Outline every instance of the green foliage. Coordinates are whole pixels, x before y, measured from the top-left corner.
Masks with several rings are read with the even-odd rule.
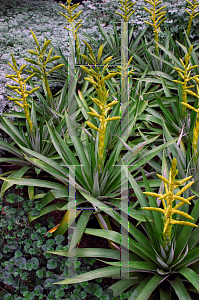
[[[0,239],[4,246],[0,248],[0,280],[4,285],[0,292],[0,299],[8,299],[19,300],[30,299],[65,299],[69,295],[73,296],[73,299],[92,299],[100,299],[106,295],[104,290],[101,287],[99,281],[87,282],[79,284],[59,286],[52,288],[52,284],[58,280],[64,278],[63,276],[68,273],[68,269],[67,258],[63,259],[56,258],[51,254],[46,258],[43,253],[49,245],[53,248],[50,250],[59,250],[64,249],[65,238],[59,235],[52,239],[44,236],[48,228],[41,225],[52,222],[53,218],[43,219],[32,228],[28,226],[27,214],[31,207],[22,208],[21,203],[21,198],[23,203],[28,201],[14,193],[7,194],[6,199],[15,199],[15,202],[10,203],[7,207],[1,198],[2,212],[5,214],[0,213]],[[74,262],[74,268],[78,274],[90,269],[95,260],[89,258],[84,260],[81,259]],[[41,249],[35,242],[36,236],[41,243]],[[10,293],[9,285],[14,290]],[[17,203],[21,206],[15,209]],[[11,229],[8,229],[8,224],[11,224]],[[24,222],[19,221],[22,217]],[[23,212],[22,216],[19,215]]]
[[[14,124],[4,116],[0,118],[0,128],[14,140],[11,145],[0,141],[0,148],[13,154],[14,158],[5,158],[6,162],[19,164],[22,169],[4,173],[0,178],[4,181],[1,190],[1,198],[9,188],[15,184],[28,187],[28,201],[19,200],[15,195],[7,196],[8,202],[12,207],[1,205],[3,218],[0,222],[2,229],[2,244],[0,277],[5,287],[9,285],[13,288],[11,297],[21,296],[25,299],[42,299],[46,296],[50,299],[88,299],[90,293],[94,299],[154,299],[165,299],[165,285],[169,287],[166,293],[166,298],[171,299],[175,296],[183,300],[190,300],[189,290],[199,294],[198,263],[198,227],[193,223],[198,221],[198,200],[189,201],[199,194],[198,159],[199,113],[197,103],[193,103],[192,97],[199,98],[198,75],[198,53],[190,41],[192,24],[197,13],[198,3],[188,1],[189,24],[184,34],[177,29],[177,36],[180,41],[176,44],[172,36],[173,32],[165,27],[165,33],[161,33],[167,9],[169,16],[169,4],[159,7],[162,2],[157,0],[146,0],[145,12],[150,13],[151,22],[144,21],[153,27],[155,38],[156,53],[154,53],[152,42],[147,40],[150,30],[146,29],[135,39],[136,34],[130,23],[137,12],[131,8],[138,4],[120,0],[122,14],[116,11],[116,20],[118,15],[123,18],[122,39],[115,23],[113,27],[113,33],[107,34],[102,24],[98,25],[104,41],[101,45],[87,34],[87,38],[98,47],[97,51],[84,40],[86,46],[83,54],[76,34],[82,24],[81,19],[74,27],[74,22],[82,12],[72,13],[79,5],[71,5],[71,0],[67,0],[68,7],[60,5],[67,10],[68,16],[59,13],[66,18],[73,36],[69,32],[70,62],[65,58],[60,49],[53,48],[57,56],[51,57],[52,47],[44,60],[45,52],[51,41],[45,38],[44,46],[40,46],[35,34],[31,31],[37,51],[29,50],[31,54],[37,56],[38,61],[29,58],[25,59],[33,65],[29,82],[39,101],[30,98],[26,88],[26,80],[22,83],[21,73],[26,68],[23,64],[18,72],[16,62],[12,54],[13,65],[9,64],[17,75],[7,75],[20,84],[20,88],[8,86],[17,93],[21,87],[22,104],[15,98],[9,98],[24,109],[27,124],[20,120],[22,114],[14,115],[18,119]],[[52,96],[47,75],[64,65],[72,77],[72,81],[66,80],[63,88],[57,97]],[[82,248],[73,251],[80,242],[84,233],[108,239],[111,249]],[[130,279],[121,279],[105,291],[101,288],[99,278],[120,276],[129,274]],[[89,257],[98,259],[110,266],[89,271],[89,266],[81,258]],[[46,220],[44,216],[55,210],[65,211],[64,216],[59,224],[54,224],[53,219]],[[30,80],[35,73],[42,80],[46,99],[39,92]],[[102,229],[87,228],[88,222],[95,216]],[[66,242],[63,236],[74,221],[76,228]],[[46,64],[56,61],[60,57],[63,64],[53,67],[50,71],[46,71]],[[43,222],[32,229],[29,224],[38,218]],[[133,201],[127,202],[130,188],[132,188]],[[74,73],[76,58],[81,69]],[[181,108],[180,102],[186,107],[191,109],[191,114]],[[77,95],[77,82],[79,78],[82,86]],[[56,199],[64,199],[61,203],[48,204]],[[178,73],[184,82],[178,81],[174,70]],[[185,182],[190,180],[193,176],[195,180],[180,188]],[[45,192],[36,190],[36,186],[49,190]],[[112,224],[125,230],[112,230]],[[109,70],[110,61],[114,62],[111,74]],[[0,296],[8,297],[4,288]],[[142,191],[143,186],[147,192],[145,197]],[[28,213],[28,221],[22,212]],[[154,176],[156,172],[163,175],[158,175],[158,179]],[[91,280],[91,284],[80,283]],[[130,63],[133,69],[127,71]],[[76,256],[75,260],[65,259]],[[139,221],[135,227],[133,220]],[[76,52],[73,44],[76,40]],[[133,219],[127,221],[127,215]],[[78,272],[73,276],[74,268]],[[16,221],[14,216],[19,212]],[[127,259],[121,259],[124,254]],[[100,62],[103,68],[101,73]],[[181,58],[184,51],[185,57]],[[64,260],[59,256],[65,256]]]

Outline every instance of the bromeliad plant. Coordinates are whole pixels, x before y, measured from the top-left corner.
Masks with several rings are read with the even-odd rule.
[[[126,225],[126,217],[122,216],[117,211],[111,211],[108,207],[104,205],[104,209],[108,215],[112,217],[121,228],[124,226],[125,231],[121,233],[109,230],[105,231],[97,229],[86,229],[85,233],[110,239],[119,246],[120,251],[109,249],[76,249],[75,256],[80,257],[96,257],[109,258],[117,261],[105,261],[99,259],[110,266],[72,277],[56,283],[57,284],[72,284],[102,277],[121,277],[121,271],[123,278],[110,287],[113,291],[113,296],[119,296],[120,293],[130,288],[135,287],[127,299],[132,300],[155,299],[158,295],[160,300],[167,299],[172,299],[175,294],[181,299],[186,300],[191,300],[188,290],[193,291],[199,295],[199,280],[198,278],[199,270],[197,262],[199,258],[199,248],[197,245],[199,241],[198,232],[198,227],[193,222],[197,222],[198,218],[199,201],[198,199],[190,215],[182,213],[179,209],[183,204],[188,205],[193,197],[186,199],[181,195],[194,183],[190,182],[179,191],[179,186],[190,180],[190,178],[186,178],[182,180],[174,180],[177,174],[176,165],[175,158],[172,163],[172,167],[170,171],[169,180],[162,176],[158,176],[165,184],[165,194],[157,194],[152,192],[146,178],[143,173],[145,187],[151,192],[147,192],[149,203],[146,199],[132,175],[129,174],[129,180],[133,188],[141,206],[145,211],[144,215],[146,219],[146,223],[141,223],[145,233],[128,221],[128,231]],[[74,255],[71,251],[49,251],[49,253],[69,257]],[[175,213],[179,213],[181,218],[188,217],[192,222],[180,221],[171,217]],[[162,200],[163,209],[160,209],[152,196],[157,197]],[[165,214],[165,219],[160,217],[160,212]],[[128,169],[123,165],[126,174],[128,175]],[[174,187],[178,190],[174,195]],[[163,200],[167,199],[167,206]],[[121,261],[122,254],[125,261]],[[98,201],[94,199],[96,206]],[[197,227],[193,231],[192,227]],[[180,201],[177,205],[176,201]]]
[[[130,300],[154,299],[159,292],[159,299],[171,299],[175,293],[182,300],[191,299],[187,291],[189,289],[199,294],[198,266],[199,254],[199,248],[198,227],[193,222],[198,220],[199,200],[195,204],[190,214],[189,207],[192,196],[186,197],[188,189],[194,182],[191,182],[180,190],[180,185],[190,180],[190,177],[177,180],[176,160],[173,160],[169,178],[163,172],[163,176],[158,176],[165,184],[160,186],[160,181],[153,183],[147,181],[144,170],[142,176],[143,182],[138,182],[137,176],[142,166],[147,162],[158,169],[160,165],[150,160],[156,156],[162,157],[161,151],[168,145],[175,148],[174,139],[157,147],[153,143],[158,137],[150,138],[142,133],[143,126],[135,127],[138,117],[145,122],[156,119],[158,125],[162,124],[157,113],[148,119],[149,113],[155,112],[141,96],[145,94],[150,85],[146,84],[144,91],[140,91],[142,86],[139,82],[135,86],[136,91],[132,92],[131,101],[128,112],[129,122],[125,120],[124,130],[119,134],[119,116],[120,110],[118,98],[119,88],[114,78],[116,74],[108,72],[108,65],[111,60],[110,56],[103,58],[103,45],[99,47],[98,53],[96,58],[89,44],[85,43],[89,51],[89,55],[80,56],[89,64],[90,68],[82,66],[82,70],[91,76],[85,80],[94,86],[95,94],[90,95],[93,105],[88,113],[88,104],[83,102],[83,94],[79,92],[82,103],[82,112],[91,131],[74,122],[66,112],[62,115],[63,123],[56,127],[49,121],[45,127],[48,131],[54,148],[56,149],[58,161],[44,153],[39,152],[26,145],[16,142],[23,153],[25,160],[37,170],[43,170],[52,176],[52,180],[27,179],[26,167],[14,176],[1,177],[4,181],[3,191],[14,183],[29,186],[29,196],[31,200],[39,199],[38,207],[42,208],[39,215],[28,214],[30,222],[54,210],[64,210],[65,214],[61,222],[52,229],[53,235],[63,235],[72,224],[77,220],[68,251],[59,250],[51,253],[69,257],[73,256],[109,258],[116,261],[106,262],[109,267],[83,274],[61,281],[61,284],[74,283],[90,280],[99,277],[117,276],[126,275],[131,277],[122,279],[112,286],[115,298],[130,287],[134,288],[129,297]],[[73,252],[74,248],[81,240],[83,233],[104,237],[109,240],[112,249],[77,249]],[[156,43],[156,55],[158,51],[158,35],[161,23],[164,19],[165,12],[161,12],[164,6],[156,10],[161,1],[145,1],[154,6],[150,12]],[[128,186],[129,181],[140,206],[144,210],[135,210],[135,206],[120,199],[122,185]],[[120,14],[126,23],[130,17],[132,5],[126,1],[121,1],[124,15]],[[86,229],[88,222],[95,215],[102,229]],[[77,6],[70,6],[71,0],[67,0],[69,16],[67,19],[71,24],[81,13],[72,16],[72,12]],[[136,128],[137,132],[133,134],[139,136],[131,142],[137,145],[132,150],[126,142]],[[51,189],[48,193],[35,195],[33,187],[37,186]],[[142,230],[127,220],[128,216],[141,222]],[[121,233],[112,231],[111,225],[112,220],[119,227],[124,229]],[[47,206],[53,199],[63,199],[65,202]],[[153,65],[147,63],[136,70],[144,69],[142,80],[147,72],[147,66]],[[148,201],[143,194],[139,186],[146,186]],[[137,51],[135,55],[139,64],[143,63],[143,57],[139,57]],[[45,42],[43,48],[35,50],[39,56],[49,41]],[[162,73],[154,73],[152,68],[151,75],[164,77]],[[188,63],[186,74],[190,80],[190,67]],[[142,113],[147,106],[148,114],[143,118]],[[132,50],[138,45],[141,38],[131,46]],[[118,133],[113,144],[112,137],[113,132]],[[68,138],[62,138],[61,134],[62,124],[64,134]],[[108,144],[113,146],[113,151],[109,153]],[[143,148],[148,144],[152,144],[148,151]],[[48,61],[44,61],[37,64],[42,67]],[[100,71],[99,61],[102,60],[103,69]],[[156,194],[151,188],[161,188]],[[168,85],[163,85],[164,90],[168,93]],[[37,121],[36,114],[32,113],[33,119]],[[126,74],[127,63],[122,71]],[[152,86],[151,93],[158,89]],[[171,80],[167,73],[164,78]],[[73,34],[79,28],[73,28]],[[115,40],[111,36],[112,45]],[[156,202],[152,196],[158,197]],[[159,212],[164,215],[163,220]],[[183,219],[188,218],[190,223]],[[42,71],[37,69],[37,74]],[[181,219],[176,219],[178,214]],[[46,70],[42,69],[46,76]],[[5,125],[7,120],[3,119]],[[115,31],[114,36],[118,37]],[[168,65],[172,69],[172,64]],[[151,176],[154,174],[146,173]],[[121,261],[122,256],[125,260]]]
[[[19,86],[6,85],[11,89],[20,95],[21,95],[21,98],[8,96],[8,99],[23,109],[22,113],[15,113],[11,115],[18,118],[16,121],[17,125],[12,122],[4,116],[0,116],[0,129],[4,131],[12,140],[11,145],[0,140],[0,149],[9,152],[16,157],[12,157],[0,158],[0,161],[11,163],[13,163],[22,167],[22,169],[18,171],[15,170],[5,174],[12,178],[20,177],[24,175],[27,171],[31,169],[35,170],[37,175],[38,175],[41,170],[37,169],[29,162],[24,159],[24,153],[18,148],[21,146],[26,147],[44,155],[52,157],[55,153],[55,149],[49,139],[49,133],[46,125],[44,112],[29,95],[33,93],[38,93],[39,87],[33,87],[31,91],[26,91],[26,84],[35,75],[44,80],[49,94],[49,100],[52,95],[50,92],[47,76],[50,72],[60,68],[63,65],[59,65],[46,72],[46,63],[57,60],[60,56],[55,56],[50,58],[53,48],[50,49],[46,60],[44,63],[44,53],[51,41],[45,41],[42,50],[40,47],[36,37],[32,30],[31,32],[38,47],[36,51],[29,50],[29,52],[38,56],[38,62],[27,58],[26,60],[40,66],[41,70],[39,71],[36,67],[31,67],[36,73],[29,71],[31,74],[26,80],[22,76],[22,72],[26,67],[26,65],[22,65],[17,71],[17,63],[12,53],[12,57],[13,65],[8,63],[11,68],[15,71],[16,75],[10,75],[6,74],[6,77],[11,79],[19,84]],[[1,190],[1,197],[4,193],[11,185],[4,183]],[[58,126],[59,130],[64,129],[64,125],[62,121]],[[19,118],[24,119],[25,116],[26,123],[19,121]],[[41,76],[43,71],[43,77]]]
[[[51,181],[29,179],[28,183],[24,178],[19,179],[5,178],[2,179],[10,184],[19,183],[23,185],[46,187],[52,189],[45,195],[40,195],[40,203],[44,207],[41,211],[39,216],[29,216],[29,220],[32,221],[45,214],[58,208],[66,211],[65,215],[60,223],[54,229],[53,235],[64,234],[72,222],[79,216],[76,226],[77,236],[74,230],[70,252],[80,241],[84,230],[92,214],[96,216],[101,227],[107,230],[111,228],[109,221],[103,214],[102,204],[107,203],[111,206],[113,201],[118,205],[117,197],[121,194],[121,184],[127,184],[127,178],[124,173],[121,173],[121,156],[125,164],[130,165],[130,173],[134,172],[148,160],[154,157],[163,149],[172,143],[163,144],[148,151],[144,150],[140,159],[139,155],[145,146],[155,140],[146,138],[133,148],[133,153],[130,152],[122,153],[123,145],[127,140],[135,124],[137,117],[137,105],[132,104],[129,108],[129,122],[125,122],[123,130],[120,136],[120,140],[116,141],[115,146],[111,153],[107,153],[107,142],[114,127],[118,127],[119,118],[118,113],[120,109],[118,101],[115,100],[109,103],[103,103],[104,99],[110,101],[107,95],[104,82],[110,80],[114,74],[108,74],[103,78],[101,74],[87,68],[86,70],[97,77],[97,82],[90,78],[91,83],[94,84],[99,95],[99,99],[92,97],[93,102],[96,106],[94,114],[99,115],[99,124],[100,130],[103,119],[107,124],[105,134],[105,140],[103,135],[104,146],[99,139],[99,135],[95,136],[97,126],[94,127],[94,134],[90,134],[85,128],[79,137],[73,126],[81,127],[65,114],[65,119],[70,139],[70,146],[69,140],[61,138],[59,131],[50,124],[47,123],[52,142],[59,156],[59,163],[45,156],[20,145],[19,146],[25,154],[25,159],[36,166],[36,167],[45,171],[52,176],[52,179],[59,179],[59,184]],[[99,162],[101,163],[99,156],[99,146],[104,147],[103,156],[103,168],[99,170]],[[143,215],[132,209],[129,215],[143,221]],[[46,206],[56,198],[63,199],[68,203],[62,203]],[[106,121],[106,115],[105,111],[112,106],[112,111],[107,120],[115,120],[115,123]],[[88,195],[96,198],[101,204],[97,207]],[[68,187],[76,190],[76,195],[69,195]],[[103,114],[96,112],[97,107],[104,110]],[[73,212],[80,204],[84,209]],[[102,46],[98,53],[100,58]],[[104,61],[104,69],[106,70],[107,66]],[[91,131],[93,123],[90,122]],[[98,121],[93,118],[93,122]],[[79,192],[84,192],[84,196]],[[110,61],[110,57],[106,60]],[[135,174],[139,173],[139,169]]]

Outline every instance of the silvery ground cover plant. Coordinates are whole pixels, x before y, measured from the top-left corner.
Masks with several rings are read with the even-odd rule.
[[[16,185],[26,187],[31,209],[28,213],[28,226],[56,211],[64,214],[59,222],[42,231],[43,235],[51,235],[56,240],[70,235],[66,249],[42,249],[47,257],[67,258],[68,273],[64,272],[52,285],[58,299],[76,299],[75,293],[64,294],[65,286],[80,284],[101,278],[118,279],[106,292],[95,296],[101,299],[183,299],[197,299],[199,292],[199,249],[198,245],[199,177],[198,163],[199,139],[199,74],[197,28],[199,2],[194,0],[176,3],[148,0],[137,3],[130,0],[106,1],[101,8],[96,1],[86,1],[84,7],[68,1],[55,7],[64,28],[64,37],[68,47],[66,53],[60,41],[56,45],[50,36],[40,34],[37,26],[28,29],[31,42],[24,51],[22,62],[13,50],[7,63],[9,71],[5,73],[8,102],[13,104],[13,110],[2,114],[0,118],[0,128],[10,141],[0,140],[0,149],[8,154],[0,158],[0,162],[18,166],[2,174],[1,199]],[[81,258],[93,258],[109,266],[80,273],[74,261]],[[109,248],[78,248],[85,234],[107,239]],[[8,277],[4,284],[18,286],[13,280],[13,270],[6,271],[8,264],[3,261],[3,270]],[[26,298],[40,299],[43,287],[31,295],[32,290],[26,289]],[[4,299],[12,299],[17,296],[3,291]],[[84,22],[87,15],[90,8],[90,21],[89,26]],[[94,219],[98,229],[87,226]],[[78,297],[90,299],[84,292]],[[8,203],[18,202],[12,196]],[[30,270],[24,260],[24,269]],[[56,285],[64,288],[56,291]],[[101,37],[96,38],[96,29]],[[41,248],[38,242],[33,247]]]

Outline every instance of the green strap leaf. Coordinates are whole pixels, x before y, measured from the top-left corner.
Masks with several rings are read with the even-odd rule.
[[[135,275],[135,279],[133,278],[127,279],[129,278],[127,278],[120,280],[109,287],[109,289],[112,289],[113,291],[113,296],[117,297],[127,290],[127,289],[140,282],[143,280],[144,280],[145,276],[144,274],[136,272],[138,273],[134,274],[136,273],[130,273],[131,275],[131,277]]]
[[[111,262],[100,260],[98,260],[110,265],[115,266],[130,267],[128,268],[136,270],[151,271],[155,271],[157,269],[157,265],[155,263],[142,261],[127,261]],[[132,271],[131,269],[130,271]]]
[[[190,297],[188,292],[179,276],[177,276],[174,280],[170,280],[170,282],[175,291],[177,295],[180,300],[191,300],[191,297]]]
[[[70,135],[71,138],[73,142],[75,149],[77,152],[79,159],[80,157],[81,164],[82,164],[84,169],[88,171],[87,172],[88,176],[91,176],[90,169],[90,165],[87,158],[85,154],[82,146],[73,127],[70,119],[66,113],[65,115],[66,121]]]
[[[149,299],[150,296],[155,289],[161,282],[165,280],[165,277],[161,276],[157,274],[156,274],[143,286],[143,282],[141,282],[141,285],[144,287],[143,288],[138,295],[138,290],[136,289],[130,297],[129,300],[138,300]]]
[[[149,241],[145,235],[141,233],[138,229],[129,222],[129,231],[132,236],[139,242],[137,243],[132,241],[131,245],[132,249],[135,248],[133,251],[139,255],[142,251],[142,256],[146,258],[146,260],[150,261],[154,260],[156,262],[155,257],[150,250],[152,250],[152,248],[150,245]],[[106,214],[107,214],[114,219],[119,223],[123,224],[123,219],[120,217],[123,217],[116,212],[114,212],[110,207],[103,203],[102,207],[102,202],[83,192],[80,192],[90,203],[106,212]],[[112,235],[108,239],[112,240]],[[150,248],[149,249],[148,251],[145,247],[146,247]],[[120,239],[116,242],[120,243]],[[104,234],[104,232],[102,229],[103,233],[101,234]],[[108,231],[106,231],[107,235]],[[107,238],[107,236],[104,237]]]
[[[7,177],[7,179],[12,179],[13,177],[13,179],[17,178],[17,179],[22,177],[26,172],[29,168],[29,166],[24,166],[26,167],[22,167],[20,170],[16,171]],[[4,181],[1,188],[1,192],[0,197],[4,197],[3,196],[6,190],[10,188],[10,187],[14,185],[14,183],[12,183],[9,181]]]
[[[60,184],[53,182],[53,183],[49,181],[33,179],[22,179],[24,178],[18,179],[8,178],[0,177],[0,179],[1,179],[13,184],[29,186],[43,187],[53,189],[51,188],[61,190],[68,191],[68,189],[61,184]]]
[[[83,210],[79,219],[76,225],[76,231],[75,229],[71,240],[69,252],[75,247],[77,243],[79,243],[86,227],[90,217],[93,212],[92,210]],[[79,212],[80,214],[80,211]]]
[[[191,283],[197,290],[199,293],[199,279],[198,274],[197,274],[191,269],[187,267],[182,267],[184,268],[181,268],[177,271],[181,274],[191,282]]]
[[[73,284],[86,281],[92,280],[97,278],[106,277],[112,277],[119,273],[120,272],[120,268],[119,267],[115,267],[111,266],[112,267],[108,267],[102,268],[92,271],[75,276],[71,278],[64,280],[53,284]]]
[[[50,205],[48,206],[43,208],[42,210],[41,208],[40,214],[37,216],[32,216],[30,211],[30,214],[29,212],[28,218],[30,223],[36,219],[39,218],[44,215],[48,214],[50,212],[57,210],[57,208],[61,208],[66,204],[64,203],[56,203],[52,205]]]

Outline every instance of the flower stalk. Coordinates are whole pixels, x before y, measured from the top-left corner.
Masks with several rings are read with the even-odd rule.
[[[87,112],[90,116],[98,118],[100,125],[98,129],[94,124],[93,125],[90,121],[86,121],[86,124],[91,128],[98,131],[99,133],[98,156],[98,167],[99,171],[102,167],[104,162],[105,139],[107,123],[110,121],[118,120],[121,118],[118,116],[111,117],[107,114],[111,108],[119,102],[114,100],[108,104],[107,103],[109,92],[106,88],[105,81],[110,79],[115,76],[118,72],[113,72],[105,76],[104,74],[113,56],[111,56],[102,61],[99,67],[99,63],[101,59],[103,51],[103,44],[99,47],[97,58],[95,58],[94,54],[91,47],[88,43],[84,41],[84,42],[88,49],[90,53],[88,57],[82,54],[80,55],[88,62],[89,68],[85,66],[81,66],[82,70],[89,74],[89,77],[85,77],[85,80],[89,81],[94,87],[97,93],[97,98],[90,97],[93,102],[99,107],[99,112],[90,107],[91,112]],[[100,72],[100,66],[103,66],[102,72]],[[91,63],[95,68],[94,70],[91,65]]]
[[[197,94],[189,90],[186,90],[188,94],[190,94],[198,99],[198,102],[197,109],[196,109],[192,106],[184,102],[181,102],[182,105],[188,108],[197,112],[196,122],[194,127],[193,134],[193,139],[192,144],[193,148],[193,158],[196,165],[198,158],[198,151],[197,147],[199,136],[199,87],[197,84]],[[198,77],[194,79],[199,83]]]
[[[159,37],[160,25],[168,18],[164,17],[167,11],[161,11],[168,6],[165,6],[167,5],[161,7],[157,9],[157,8],[162,2],[163,1],[155,0],[145,0],[145,2],[150,4],[152,6],[150,10],[146,7],[144,7],[145,11],[147,11],[151,16],[148,17],[151,19],[151,22],[145,21],[145,23],[152,26],[155,38],[156,46],[155,44],[156,49],[156,53],[158,56],[159,48],[157,44],[159,40]]]
[[[179,181],[175,180],[176,175],[178,174],[177,165],[177,161],[174,157],[171,164],[171,168],[169,174],[169,180],[168,180],[162,176],[157,174],[158,177],[164,182],[165,192],[164,194],[160,194],[148,192],[142,192],[149,196],[157,197],[162,203],[163,208],[147,207],[142,207],[142,209],[152,211],[156,211],[160,212],[164,214],[163,223],[164,221],[163,237],[164,241],[164,245],[167,246],[170,244],[172,231],[172,226],[175,224],[190,226],[195,227],[199,227],[191,222],[176,220],[172,218],[175,213],[190,220],[194,220],[190,215],[182,211],[178,210],[182,205],[187,204],[191,205],[190,200],[196,196],[192,196],[187,199],[181,196],[187,189],[191,187],[194,181],[191,182],[184,186],[181,190],[174,194],[174,189],[178,188],[178,187],[192,178],[191,176]],[[173,202],[176,200],[181,201],[173,207]]]
[[[17,66],[16,61],[12,53],[11,53],[13,65],[8,62],[8,65],[13,69],[16,74],[17,75],[12,75],[6,74],[5,73],[6,77],[11,79],[19,84],[19,86],[12,86],[7,84],[7,86],[21,96],[21,98],[15,97],[14,98],[9,96],[7,96],[10,101],[12,101],[16,104],[22,108],[23,108],[26,119],[28,122],[30,128],[31,134],[33,129],[33,124],[30,116],[29,109],[31,107],[27,102],[27,97],[34,92],[40,88],[38,87],[34,88],[30,91],[27,91],[26,88],[26,82],[32,78],[35,74],[34,73],[24,80],[24,79],[21,75],[22,71],[25,69],[26,65],[22,65],[17,71]]]
[[[187,93],[189,93],[189,89],[190,89],[196,86],[194,85],[188,85],[188,82],[198,77],[199,75],[191,76],[191,73],[193,69],[198,67],[198,65],[191,66],[190,60],[191,58],[191,53],[193,49],[193,45],[190,47],[187,54],[185,54],[184,61],[180,58],[180,61],[182,66],[181,70],[180,68],[174,68],[178,73],[182,79],[183,81],[176,80],[172,80],[177,83],[182,84],[182,95],[183,103],[188,103],[187,98]],[[185,109],[183,111],[185,114]]]
[[[67,27],[63,27],[69,31],[71,31],[75,39],[76,43],[77,54],[79,57],[80,50],[78,41],[77,36],[77,30],[81,27],[82,19],[80,20],[74,25],[74,20],[78,18],[82,12],[83,11],[79,11],[79,12],[72,15],[73,10],[74,10],[78,7],[80,3],[79,3],[72,5],[71,6],[71,1],[73,0],[67,0],[68,6],[68,7],[63,4],[59,3],[60,6],[67,10],[67,12],[68,16],[60,12],[58,13],[61,15],[65,18],[66,18],[68,23],[69,23],[69,28]]]
[[[125,1],[120,0],[119,1],[121,5],[122,6],[118,8],[124,13],[124,14],[116,12],[114,13],[122,17],[124,21],[124,22],[128,22],[130,17],[132,16],[135,11],[136,10],[132,10],[132,8],[135,4],[137,2],[131,3],[131,1],[129,0],[123,0]]]
[[[52,68],[51,70],[47,71],[46,66],[49,63],[53,61],[57,60],[62,56],[58,56],[50,57],[53,49],[53,46],[49,51],[46,59],[46,61],[44,57],[45,55],[45,51],[51,42],[51,40],[46,41],[46,39],[45,39],[43,47],[41,48],[35,35],[33,31],[31,29],[31,33],[36,44],[35,51],[31,50],[28,50],[29,53],[37,56],[37,61],[34,60],[29,58],[25,58],[25,60],[39,67],[39,69],[33,66],[31,66],[31,67],[33,71],[29,71],[29,70],[26,72],[33,74],[39,78],[44,82],[46,89],[48,98],[52,108],[53,106],[53,98],[49,85],[47,75],[56,70],[62,67],[65,64],[60,64]]]
[[[187,6],[187,9],[184,10],[189,14],[188,18],[189,16],[189,21],[186,33],[187,33],[187,36],[189,36],[192,24],[194,18],[199,15],[199,12],[196,12],[196,10],[199,6],[199,2],[198,2],[195,0],[193,0],[193,4],[191,1],[187,0],[187,3],[191,6]]]

